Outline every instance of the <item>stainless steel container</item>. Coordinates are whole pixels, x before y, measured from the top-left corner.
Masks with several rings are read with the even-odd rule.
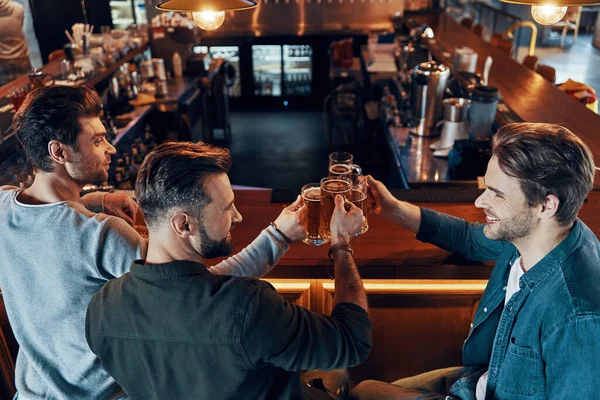
[[[455,47],[454,56],[454,67],[458,72],[462,72],[475,73],[477,64],[478,54],[472,49],[468,47],[464,46]]]
[[[444,100],[443,101],[443,117],[444,121],[456,122],[460,122],[467,121],[469,108],[471,101],[467,99],[461,98],[449,98]]]
[[[153,78],[154,78],[154,71],[152,63],[152,60],[145,60],[140,63],[140,67],[141,77],[144,80],[149,80]]]
[[[450,74],[450,70],[445,65],[432,61],[419,64],[413,71],[412,78],[412,93],[411,97],[413,114],[417,121],[417,126],[413,134],[420,136],[427,137],[439,135],[435,128],[436,124],[441,118],[443,96],[447,81]]]

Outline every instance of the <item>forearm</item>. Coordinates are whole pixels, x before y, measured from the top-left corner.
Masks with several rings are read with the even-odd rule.
[[[94,212],[99,213],[103,212],[103,197],[108,192],[102,192],[98,191],[96,192],[88,193],[80,198],[80,202],[90,211]]]
[[[268,273],[276,264],[289,248],[289,246],[283,237],[273,227],[268,227],[262,231],[254,241],[240,252],[209,268],[210,272],[216,275],[231,275],[241,277],[261,277]]]
[[[416,234],[418,233],[421,222],[421,208],[407,202],[397,201],[395,205],[386,217],[390,221]]]
[[[363,284],[355,264],[352,254],[348,251],[338,250],[334,254],[335,287],[334,306],[341,303],[351,303],[356,305],[368,312],[368,308],[367,299]]]

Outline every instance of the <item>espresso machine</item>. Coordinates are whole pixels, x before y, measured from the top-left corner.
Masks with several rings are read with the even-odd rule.
[[[430,61],[421,63],[413,69],[412,78],[412,86],[411,95],[412,111],[416,121],[416,127],[412,134],[423,137],[430,137],[439,135],[439,132],[435,129],[442,116],[442,103],[446,86],[450,72],[449,68],[434,61]]]

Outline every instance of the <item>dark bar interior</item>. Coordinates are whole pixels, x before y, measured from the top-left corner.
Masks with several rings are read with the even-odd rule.
[[[590,249],[597,249],[600,230],[600,176],[597,166],[576,221],[556,247],[523,250],[522,241],[488,236],[503,209],[487,197],[498,192],[491,165],[507,174],[493,137],[514,125],[532,123],[558,124],[588,146],[596,165],[600,165],[600,117],[597,110],[600,85],[600,6],[592,1],[557,1],[565,10],[558,20],[537,10],[538,0],[509,3],[499,1],[413,0],[204,0],[209,5],[225,11],[207,14],[183,8],[203,1],[113,0],[0,0],[0,185],[29,190],[41,171],[30,162],[13,123],[20,107],[28,107],[31,91],[51,87],[93,88],[103,106],[99,118],[106,131],[106,141],[115,148],[105,180],[82,185],[81,194],[122,193],[132,196],[146,156],[165,142],[205,143],[228,149],[232,164],[227,173],[242,222],[232,221],[233,254],[241,254],[301,193],[305,205],[311,200],[302,187],[314,181],[318,192],[313,234],[287,246],[288,237],[279,230],[286,250],[264,277],[288,303],[326,316],[335,315],[339,302],[329,239],[323,237],[324,177],[338,175],[331,166],[348,166],[346,200],[366,212],[374,190],[368,175],[381,182],[398,202],[436,211],[436,218],[421,210],[415,232],[383,211],[370,214],[349,248],[336,248],[335,255],[350,253],[368,300],[372,344],[368,358],[347,368],[349,391],[368,379],[389,383],[429,371],[470,363],[478,325],[499,317],[498,330],[486,331],[490,344],[484,364],[489,399],[525,398],[520,386],[539,389],[531,398],[568,398],[555,387],[568,379],[549,368],[551,350],[520,342],[519,318],[508,320],[508,309],[522,298],[514,294],[496,317],[490,306],[500,263],[503,258],[473,260],[450,245],[468,246],[435,236],[451,231],[441,213],[487,226],[480,231],[489,239],[504,240],[522,261],[521,293],[530,289],[523,311],[537,295],[533,275],[545,265],[540,255],[532,269],[525,256],[542,249],[558,265],[574,255],[554,256],[577,230]],[[11,264],[11,239],[0,237],[0,289],[4,297],[0,309],[0,399],[25,398],[35,392],[24,383],[17,360],[25,354],[16,326],[23,327],[37,315],[17,315],[7,292],[19,263]],[[581,257],[595,268],[563,270],[566,288],[593,286],[597,292],[586,297],[564,297],[564,302],[588,305],[579,311],[597,321],[599,313],[600,256],[592,250]],[[530,355],[538,364],[524,372],[543,375],[535,385],[517,379],[512,394],[504,391],[502,371]],[[543,337],[551,310],[540,309],[541,322],[528,328]],[[546,189],[538,208],[542,221],[556,194]],[[11,233],[8,203],[1,202],[0,228]],[[346,393],[335,398],[369,399],[369,387],[360,387],[350,398]],[[147,237],[148,227],[139,210],[132,225]],[[535,178],[504,195],[538,189]],[[557,172],[558,166],[532,173],[540,182]],[[583,358],[575,367],[565,360],[565,368],[598,371]],[[325,231],[336,237],[329,225],[336,191],[332,189]],[[330,153],[347,152],[354,157],[337,165]],[[207,268],[227,262],[226,253],[205,261]],[[133,391],[115,375],[116,381],[131,398],[145,398]],[[586,177],[583,166],[565,185]],[[544,152],[544,147],[525,147],[523,158],[534,152]],[[506,217],[516,231],[528,224]],[[504,323],[516,326],[502,339]],[[281,368],[284,372],[326,368]],[[560,309],[550,294],[547,307]],[[455,238],[471,240],[464,229]],[[572,341],[586,341],[579,330]],[[83,303],[65,294],[64,302]],[[508,271],[499,290],[507,288]],[[564,156],[575,166],[581,160]],[[364,198],[356,187],[362,181]],[[75,398],[89,398],[67,390]],[[452,391],[447,398],[463,398]]]

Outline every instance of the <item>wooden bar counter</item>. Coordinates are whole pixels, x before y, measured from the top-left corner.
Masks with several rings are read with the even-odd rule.
[[[370,231],[352,241],[356,263],[362,276],[369,299],[370,314],[373,325],[373,348],[367,362],[350,370],[353,384],[368,379],[390,381],[434,369],[461,364],[461,349],[493,265],[469,262],[436,247],[416,240],[415,235],[375,215],[368,215]],[[334,283],[329,276],[332,270],[327,259],[328,244],[317,248],[296,242],[277,265],[266,277],[287,300],[321,313],[330,313],[333,304]],[[271,190],[235,190],[235,204],[244,220],[236,225],[232,233],[236,253],[244,248],[281,212],[283,204],[270,203]],[[484,214],[471,203],[414,203],[420,206],[429,208],[473,221],[484,221]],[[597,235],[600,231],[600,191],[593,191],[580,212],[580,217]],[[208,260],[211,265],[219,260]]]

